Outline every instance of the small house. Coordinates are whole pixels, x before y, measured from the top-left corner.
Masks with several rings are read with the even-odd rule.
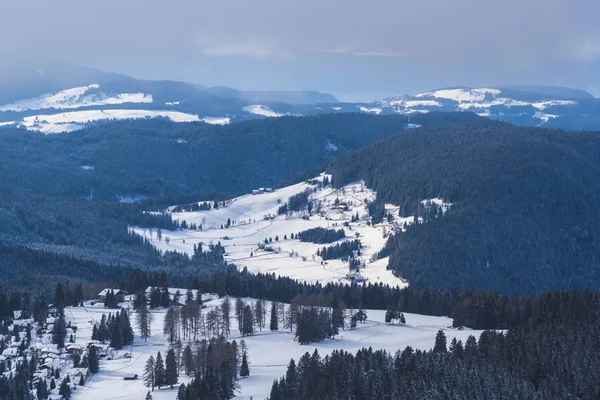
[[[120,289],[114,289],[106,288],[101,291],[98,295],[98,299],[101,301],[105,301],[108,294],[112,291],[117,298],[119,303],[120,302],[124,302],[125,301],[125,297],[128,293],[124,290]]]
[[[138,379],[138,375],[133,373],[127,373],[129,374],[125,374],[123,378],[125,379],[123,380],[136,380]]]

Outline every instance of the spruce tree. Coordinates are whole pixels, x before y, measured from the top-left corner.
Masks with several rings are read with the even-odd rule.
[[[178,383],[177,363],[176,360],[175,353],[173,349],[169,349],[166,357],[165,364],[166,365],[165,370],[165,379],[164,381],[165,385],[169,385],[172,389],[174,385]]]
[[[248,304],[244,308],[243,313],[242,332],[242,336],[248,336],[253,334],[254,332],[254,327],[253,314],[252,310]]]
[[[61,312],[54,325],[52,336],[52,343],[56,344],[59,349],[63,348],[65,347],[66,327],[64,314]]]
[[[433,350],[433,352],[439,353],[443,353],[447,352],[447,340],[444,331],[440,329],[437,334],[436,336],[435,343]]]
[[[144,370],[143,377],[144,385],[147,387],[151,388],[152,391],[154,391],[155,383],[155,361],[153,356],[151,355],[146,362]]]
[[[272,302],[271,305],[270,326],[270,330],[273,331],[278,331],[278,321],[277,308],[277,304],[274,302]]]
[[[91,346],[89,350],[89,353],[87,358],[87,362],[89,366],[89,369],[90,373],[94,374],[98,372],[99,370],[99,360],[97,350],[95,346]]]
[[[179,400],[186,400],[185,394],[186,392],[186,385],[182,383],[179,387],[177,397],[176,399]]]
[[[151,333],[151,325],[153,321],[153,315],[150,311],[144,296],[139,294],[140,299],[139,306],[137,312],[137,326],[141,336],[146,342]]]
[[[165,368],[162,356],[160,352],[158,352],[155,360],[154,371],[154,380],[155,386],[159,388],[160,390],[160,387],[165,385]]]
[[[245,350],[242,357],[242,362],[240,370],[240,376],[242,377],[246,377],[250,375],[249,367],[247,357],[247,353]]]

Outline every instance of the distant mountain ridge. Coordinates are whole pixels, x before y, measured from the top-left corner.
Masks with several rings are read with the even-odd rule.
[[[48,63],[20,69],[5,65],[0,68],[0,126],[15,126],[48,134],[74,131],[89,125],[105,123],[112,120],[129,119],[165,118],[177,122],[192,122],[212,124],[225,124],[272,117],[348,113],[385,114],[419,114],[437,112],[469,111],[490,119],[508,122],[522,126],[536,126],[574,130],[600,130],[600,100],[582,90],[560,87],[532,85],[512,85],[480,88],[452,87],[414,94],[403,95],[366,103],[343,103],[331,94],[314,91],[243,91],[223,86],[210,87],[182,82],[165,80],[158,81],[140,80],[124,75],[59,63]]]

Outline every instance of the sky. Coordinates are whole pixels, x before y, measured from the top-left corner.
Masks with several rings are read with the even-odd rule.
[[[28,57],[59,60],[131,75],[137,78],[182,80],[207,85],[225,85],[246,90],[292,90],[311,89],[330,92],[347,101],[370,100],[396,94],[411,93],[449,86],[491,86],[507,84],[543,84],[576,87],[600,96],[600,25],[596,21],[600,11],[600,2],[596,0],[334,0],[220,0],[216,1],[180,0],[0,0],[0,54],[8,60],[18,60]]]

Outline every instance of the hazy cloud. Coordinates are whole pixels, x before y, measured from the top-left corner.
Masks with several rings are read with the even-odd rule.
[[[401,90],[441,83],[470,85],[484,81],[501,83],[518,80],[547,79],[546,83],[569,84],[559,71],[578,73],[586,65],[600,60],[600,24],[595,20],[600,13],[600,3],[596,0],[506,0],[502,1],[470,0],[302,0],[206,1],[188,0],[105,0],[100,2],[76,0],[2,0],[0,4],[1,25],[0,55],[9,59],[30,56],[59,58],[141,76],[194,80],[201,83],[290,88],[298,85],[331,91],[332,76],[338,74],[348,79],[334,84],[346,88],[352,83],[357,91]],[[598,84],[598,76],[588,70],[583,76],[573,77],[572,83],[591,87]],[[415,82],[402,83],[409,75]],[[348,62],[348,56],[363,60]],[[296,75],[296,82],[288,81]]]

